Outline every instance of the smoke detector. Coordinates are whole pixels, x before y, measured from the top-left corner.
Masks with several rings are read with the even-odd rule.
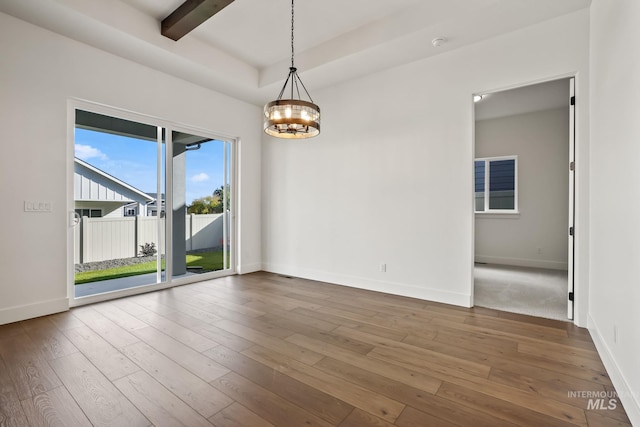
[[[433,47],[437,48],[447,41],[448,40],[444,37],[437,37],[433,39],[432,42]]]

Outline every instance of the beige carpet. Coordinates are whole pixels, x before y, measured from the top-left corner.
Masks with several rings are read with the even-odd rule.
[[[505,311],[559,320],[567,320],[567,271],[486,264],[475,264],[475,292],[474,297],[475,305]]]

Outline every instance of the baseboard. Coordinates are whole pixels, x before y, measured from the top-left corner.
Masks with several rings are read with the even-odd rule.
[[[69,310],[69,300],[66,298],[60,298],[26,305],[9,307],[0,310],[0,325],[16,322],[28,319],[61,312]]]
[[[237,274],[241,275],[243,274],[247,274],[260,271],[262,270],[262,264],[260,263],[252,263],[254,264],[249,264],[239,265],[237,268]]]
[[[618,397],[622,403],[629,419],[634,426],[640,426],[640,403],[634,395],[631,388],[628,384],[619,368],[611,351],[603,338],[597,325],[591,316],[588,316],[588,328],[591,334],[593,341],[602,360],[606,370],[616,390]]]
[[[479,255],[475,255],[475,262],[494,264],[515,266],[537,268],[560,270],[568,270],[568,262],[562,262],[546,260],[524,259],[516,258],[502,257]]]
[[[262,264],[262,265],[262,270],[273,273],[286,275],[362,289],[431,301],[465,307],[471,307],[471,295],[462,294],[429,288],[420,287],[413,285],[375,280],[361,277],[337,274],[324,271],[267,263]]]

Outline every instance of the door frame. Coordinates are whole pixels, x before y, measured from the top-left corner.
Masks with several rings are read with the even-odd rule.
[[[67,166],[66,175],[67,197],[67,240],[66,244],[67,254],[67,294],[70,307],[78,306],[165,289],[173,287],[236,274],[239,249],[238,230],[238,173],[239,169],[238,158],[239,138],[231,135],[213,131],[152,116],[77,98],[68,98],[67,103]],[[186,132],[230,143],[230,172],[231,202],[228,234],[230,245],[229,269],[220,271],[173,279],[169,268],[165,270],[165,278],[163,282],[83,297],[75,298],[74,285],[75,274],[74,261],[74,229],[75,223],[74,198],[75,110],[83,110],[167,129],[165,141],[165,159],[171,159],[171,131]],[[165,203],[169,206],[172,190],[172,168],[170,162],[166,162],[165,169],[166,180],[165,185],[166,198]],[[170,252],[172,211],[166,208],[165,246]],[[172,255],[165,250],[165,257]]]
[[[579,216],[578,204],[576,200],[579,187],[578,173],[574,173],[578,166],[576,156],[579,144],[578,135],[578,111],[577,102],[571,106],[571,115],[568,119],[570,131],[569,151],[570,149],[569,161],[574,163],[574,170],[567,175],[567,184],[571,186],[568,203],[569,203],[570,225],[574,227],[574,233],[571,237],[567,231],[570,255],[568,261],[568,271],[571,271],[567,280],[568,289],[573,291],[573,301],[569,301],[569,292],[567,292],[567,314],[572,313],[566,319],[577,324],[576,313],[576,300],[578,296],[576,281],[578,260],[580,252],[577,248],[575,234],[575,225]],[[470,96],[472,142],[471,147],[471,168],[472,182],[470,186],[471,190],[471,228],[472,232],[471,243],[471,275],[470,306],[474,308],[475,280],[474,276],[475,262],[475,191],[473,187],[473,175],[476,147],[475,122],[475,107],[474,96],[479,95],[487,95],[558,80],[568,79],[570,87],[570,97],[575,96],[578,86],[578,76],[574,73],[565,74],[500,88],[474,92]],[[588,289],[580,289],[585,293]]]

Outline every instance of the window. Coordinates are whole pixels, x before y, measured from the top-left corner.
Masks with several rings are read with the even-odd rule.
[[[504,157],[480,158],[475,160],[475,212],[510,213],[518,213],[517,178],[517,156],[506,156]]]
[[[100,209],[75,209],[75,212],[79,214],[81,217],[85,217],[98,218],[102,217],[102,210]]]

